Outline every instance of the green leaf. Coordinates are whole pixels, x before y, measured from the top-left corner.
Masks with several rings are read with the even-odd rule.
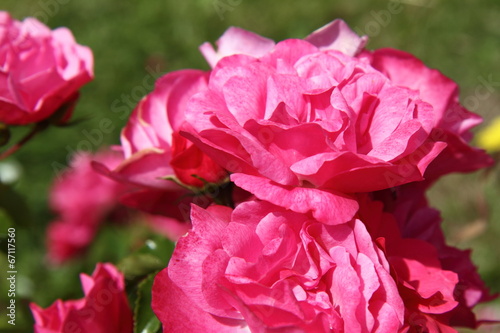
[[[175,245],[172,241],[168,239],[163,236],[156,235],[146,240],[144,246],[139,249],[136,253],[144,254],[148,254],[152,255],[156,257],[166,266],[175,247]]]
[[[145,243],[142,247],[132,254],[123,259],[118,265],[119,269],[124,273],[127,280],[133,280],[148,275],[153,272],[162,269],[166,267],[171,256],[175,246],[173,242],[161,236],[155,236],[145,241]]]
[[[148,274],[152,272],[160,269],[165,267],[160,260],[156,257],[150,254],[134,254],[127,257],[122,260],[119,265],[120,270],[124,273],[127,280],[131,280]]]
[[[134,313],[134,333],[155,333],[159,332],[161,327],[161,323],[155,315],[153,311],[151,306],[152,298],[152,288],[155,276],[157,272],[149,275],[138,285],[137,293],[137,297],[135,302]]]

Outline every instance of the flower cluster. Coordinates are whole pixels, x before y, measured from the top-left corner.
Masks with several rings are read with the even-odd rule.
[[[490,164],[490,159],[484,152],[469,145],[470,129],[481,120],[458,103],[458,85],[437,71],[430,69],[410,54],[390,49],[364,50],[365,39],[355,35],[343,21],[336,20],[302,40],[292,39],[277,43],[241,29],[231,28],[218,41],[218,50],[206,43],[200,48],[212,67],[202,90],[196,85],[195,91],[182,106],[185,120],[180,133],[231,174],[231,182],[252,195],[234,207],[212,206],[205,209],[193,206],[191,212],[192,229],[178,243],[169,266],[156,277],[153,293],[153,309],[162,322],[164,332],[200,331],[211,332],[239,331],[266,332],[435,332],[452,331],[451,326],[477,327],[478,323],[472,311],[474,304],[492,299],[470,260],[469,253],[446,245],[440,226],[439,213],[428,206],[424,193],[435,180],[448,173],[477,170]]]
[[[166,332],[454,332],[453,326],[477,327],[481,323],[472,311],[475,305],[493,298],[480,278],[468,252],[447,245],[441,229],[439,213],[428,205],[425,192],[441,176],[455,172],[468,172],[489,166],[492,160],[483,151],[470,146],[471,130],[481,119],[460,105],[457,85],[438,71],[429,68],[409,53],[390,49],[365,50],[366,38],[357,36],[342,20],[336,20],[303,39],[288,39],[278,43],[239,28],[229,28],[217,42],[217,49],[207,43],[199,48],[212,68],[208,71],[182,70],[170,73],[157,80],[154,91],[140,101],[122,132],[121,145],[114,160],[95,156],[91,173],[88,160],[79,176],[70,177],[55,187],[54,206],[61,214],[93,210],[90,223],[96,224],[112,204],[119,203],[167,219],[177,230],[189,230],[177,243],[169,265],[156,276],[152,291],[152,307]],[[59,318],[53,332],[65,332],[63,322],[85,307],[84,301],[60,304],[43,311],[33,306],[38,331],[55,324],[48,317]],[[80,188],[92,197],[88,209],[73,201],[77,207],[66,209],[64,186]],[[131,329],[104,326],[112,319],[95,316],[93,331],[124,332]],[[88,234],[78,240],[88,244]],[[65,227],[81,226],[80,221]]]

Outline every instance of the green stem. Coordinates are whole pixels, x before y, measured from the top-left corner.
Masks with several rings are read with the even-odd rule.
[[[48,127],[48,123],[46,122],[40,122],[35,125],[31,130],[31,131],[26,134],[21,140],[0,154],[0,160],[2,160],[8,157],[17,151],[26,143],[34,137],[37,133],[42,131]]]

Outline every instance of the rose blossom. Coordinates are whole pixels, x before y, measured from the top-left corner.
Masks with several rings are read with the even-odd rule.
[[[121,137],[124,159],[121,164],[113,168],[106,167],[102,165],[94,165],[101,172],[118,181],[136,186],[139,190],[128,194],[120,200],[126,205],[152,213],[165,215],[180,220],[187,220],[186,211],[189,207],[191,191],[187,190],[186,186],[200,190],[204,185],[204,181],[214,183],[221,181],[227,176],[226,172],[218,165],[189,141],[178,134],[185,121],[184,116],[186,105],[192,95],[206,88],[208,73],[196,70],[182,70],[168,74],[157,80],[154,91],[141,100],[130,117],[126,126],[123,130]],[[185,186],[183,187],[166,178],[175,178]]]
[[[439,320],[440,317],[447,317],[457,307],[459,302],[455,297],[455,293],[459,280],[457,273],[443,268],[439,260],[438,251],[433,245],[423,240],[411,237],[403,237],[401,232],[393,215],[383,211],[383,204],[378,201],[371,201],[366,196],[362,196],[360,204],[361,208],[359,213],[372,237],[384,251],[391,268],[393,276],[398,285],[399,292],[405,304],[405,322],[404,331],[437,333],[447,331],[452,331],[449,320]]]
[[[458,304],[450,311],[429,316],[421,311],[412,310],[411,315],[417,324],[437,322],[441,325],[459,326],[475,328],[483,321],[476,318],[472,310],[478,303],[490,301],[499,295],[491,295],[471,260],[470,250],[463,250],[447,245],[441,226],[441,218],[439,212],[428,205],[425,195],[426,183],[418,183],[406,185],[390,190],[381,191],[372,195],[380,202],[374,203],[360,203],[365,217],[371,216],[371,222],[376,221],[377,218],[373,218],[382,207],[376,205],[383,203],[386,219],[384,228],[381,222],[368,224],[368,229],[372,229],[374,237],[381,236],[383,232],[391,242],[397,242],[398,238],[403,237],[405,244],[407,239],[413,239],[412,242],[418,241],[427,243],[426,247],[433,247],[433,254],[428,256],[434,258],[443,269],[453,272],[457,275],[458,281],[453,291],[453,295]],[[393,227],[397,232],[392,231],[389,238],[387,233],[394,220],[398,227]],[[388,212],[391,216],[387,222]],[[394,255],[399,254],[395,250]]]
[[[30,306],[35,320],[34,333],[58,333],[81,332],[104,333],[131,333],[133,329],[133,316],[125,293],[124,276],[113,265],[106,263],[98,263],[91,277],[82,273],[80,277],[85,296],[81,299],[65,301],[58,300],[44,310],[32,302]]]
[[[22,125],[40,121],[50,116],[62,106],[69,103],[77,98],[79,89],[93,78],[93,56],[89,48],[76,44],[72,34],[67,28],[59,28],[53,31],[35,19],[28,18],[21,22],[12,19],[7,12],[1,11],[0,16],[0,87],[0,122],[16,125]],[[72,111],[68,109],[67,114]]]
[[[194,206],[191,211],[193,227],[186,236],[179,240],[168,267],[157,275],[153,288],[153,309],[163,325],[164,332],[243,332],[249,329],[253,332],[324,332],[332,330],[336,332],[396,332],[403,325],[404,307],[383,252],[375,245],[362,222],[356,218],[346,223],[328,225],[317,221],[309,214],[296,213],[262,201],[248,201],[237,206],[234,210],[221,206],[211,206],[206,210]]]
[[[238,176],[240,186],[262,199],[269,200],[268,192],[299,186],[346,193],[375,191],[429,178],[430,181],[445,173],[472,170],[488,165],[491,161],[483,152],[469,146],[470,135],[469,130],[479,122],[479,117],[464,109],[458,102],[458,89],[455,83],[435,70],[430,70],[414,57],[395,50],[361,51],[366,41],[351,31],[343,21],[336,20],[302,40],[291,39],[277,43],[241,29],[231,28],[219,39],[217,52],[207,43],[200,47],[208,62],[214,67],[209,79],[207,88],[192,97],[187,106],[186,119],[191,126],[182,134],[191,140],[218,163]],[[269,178],[270,183],[257,189],[253,176]]]
[[[430,136],[434,123],[433,106],[421,100],[418,92],[392,83],[389,78],[371,66],[367,60],[354,57],[362,42],[358,36],[336,32],[337,39],[326,46],[315,38],[308,37],[304,40],[286,40],[279,43],[263,55],[236,54],[219,59],[211,74],[207,89],[194,96],[187,107],[186,118],[192,127],[185,135],[220,164],[232,172],[263,176],[281,185],[314,187],[345,192],[361,192],[372,191],[422,179],[427,166],[447,145],[442,142],[436,142]],[[357,46],[345,53],[344,44]],[[325,35],[333,32],[326,28],[320,31]],[[221,38],[221,45],[226,35]]]

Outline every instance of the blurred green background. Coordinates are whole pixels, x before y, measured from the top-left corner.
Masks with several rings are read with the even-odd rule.
[[[16,328],[20,332],[31,332],[32,318],[26,307],[30,300],[46,307],[57,298],[80,298],[81,294],[78,276],[79,272],[91,273],[96,261],[118,261],[135,245],[127,230],[114,227],[104,228],[86,258],[60,268],[49,267],[44,259],[44,234],[46,225],[53,217],[47,206],[47,193],[52,180],[67,162],[71,152],[79,148],[96,150],[100,145],[119,143],[119,132],[125,123],[127,115],[143,95],[151,90],[151,76],[182,68],[208,68],[197,47],[205,41],[214,42],[230,25],[239,26],[275,40],[301,38],[335,18],[343,18],[356,32],[370,35],[369,49],[392,47],[413,53],[430,67],[439,69],[460,84],[462,100],[473,95],[482,78],[500,83],[500,4],[497,0],[468,0],[457,2],[438,0],[406,0],[399,3],[400,12],[391,14],[388,10],[395,2],[366,0],[331,1],[199,0],[179,1],[165,0],[131,1],[117,0],[1,0],[0,9],[9,11],[17,19],[35,16],[52,28],[66,26],[72,30],[78,42],[92,48],[95,58],[95,81],[84,87],[73,119],[81,121],[69,128],[50,128],[7,161],[22,166],[20,179],[9,187],[1,186],[0,198],[4,204],[0,217],[3,234],[9,223],[15,223],[17,231],[18,303]],[[496,292],[500,291],[500,248],[497,244],[500,237],[500,193],[499,168],[494,168],[488,173],[448,176],[435,186],[430,195],[432,205],[442,210],[444,225],[450,243],[461,248],[472,248],[474,260],[487,284]],[[473,110],[483,116],[486,123],[500,113],[500,84],[494,85],[491,93],[473,106]],[[114,132],[94,137],[94,143],[85,146],[86,133],[98,128],[101,119],[111,119]],[[6,290],[2,256],[0,309],[4,309]],[[7,222],[5,211],[14,212],[13,222]],[[27,129],[19,128],[14,131],[15,138],[21,136]],[[0,328],[7,327],[5,318],[0,319]]]

